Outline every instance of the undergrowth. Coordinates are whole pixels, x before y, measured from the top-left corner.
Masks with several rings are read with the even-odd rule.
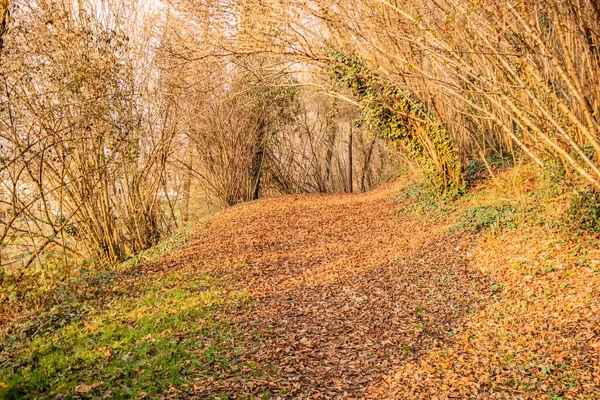
[[[119,264],[114,266],[84,262],[71,268],[67,271],[54,263],[35,264],[28,268],[20,269],[13,273],[7,274],[0,267],[0,312],[15,312],[17,306],[24,310],[33,311],[37,314],[43,313],[44,309],[62,304],[69,304],[76,303],[81,296],[88,297],[90,291],[94,292],[118,279],[122,272],[130,272],[142,263],[155,261],[164,255],[174,251],[185,243],[193,234],[193,225],[189,225],[175,233],[155,246],[138,254]]]
[[[467,183],[471,187],[468,193],[459,199],[451,200],[437,195],[426,183],[418,182],[407,186],[401,193],[398,199],[400,206],[399,212],[408,214],[421,224],[445,222],[450,226],[449,231],[469,230],[474,231],[489,230],[493,233],[515,229],[525,224],[531,226],[543,226],[568,235],[573,234],[600,233],[600,194],[578,181],[574,181],[561,163],[548,162],[545,168],[530,164],[515,166],[511,157],[497,158],[484,160],[472,160],[467,163],[466,176]]]
[[[472,159],[467,161],[465,167],[465,171],[464,171],[467,187],[472,187],[478,183],[490,179],[490,169],[495,173],[499,171],[504,171],[515,166],[515,158],[517,156],[510,153],[505,153],[498,155],[494,155],[487,157],[485,161],[481,159]]]
[[[178,233],[159,245],[116,267],[97,270],[82,269],[76,278],[45,292],[44,303],[12,323],[0,328],[0,398],[164,398],[167,394],[179,396],[200,395],[206,390],[215,398],[229,398],[230,393],[219,391],[220,382],[233,376],[243,376],[245,380],[260,379],[273,373],[268,369],[243,360],[240,356],[251,344],[239,339],[238,330],[229,322],[228,315],[250,305],[250,298],[244,291],[232,290],[222,281],[183,265],[164,275],[143,267],[179,247],[192,235],[191,228]],[[26,297],[30,305],[35,297]],[[271,397],[266,391],[263,398]]]
[[[205,275],[172,273],[157,282],[144,281],[129,295],[114,301],[109,307],[86,318],[57,328],[52,334],[36,335],[28,339],[18,334],[8,336],[0,358],[0,379],[5,387],[0,395],[6,398],[53,398],[59,396],[97,398],[130,398],[161,397],[166,393],[192,394],[201,389],[202,382],[207,379],[218,380],[228,376],[234,371],[256,377],[266,375],[269,371],[256,365],[242,362],[238,356],[246,344],[237,339],[237,331],[224,316],[224,311],[247,306],[250,300],[244,292],[230,290],[220,281]]]
[[[424,225],[430,223],[437,223],[448,216],[456,210],[458,202],[450,201],[437,195],[426,182],[417,182],[406,187],[400,194],[398,200],[400,204],[399,213],[406,213],[412,216],[420,223]]]
[[[519,224],[519,208],[510,202],[502,201],[495,202],[497,203],[476,205],[464,209],[459,215],[457,222],[457,226],[453,229],[458,230],[469,229],[477,231],[484,229],[489,229],[494,231],[515,229]]]
[[[498,230],[513,229],[519,225],[520,214],[521,210],[518,205],[503,199],[484,199],[483,193],[469,194],[459,201],[449,201],[438,198],[426,185],[416,183],[409,186],[403,191],[398,200],[401,204],[399,212],[408,214],[421,224],[439,223],[445,221],[451,223],[450,231],[472,230],[477,231],[484,229]]]
[[[567,221],[576,229],[581,232],[593,232],[600,233],[600,194],[589,190],[579,190],[571,194],[569,207],[567,210]]]

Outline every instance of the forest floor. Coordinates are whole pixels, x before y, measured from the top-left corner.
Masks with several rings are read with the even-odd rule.
[[[0,397],[61,398],[291,398],[328,399],[338,398],[425,399],[469,398],[528,399],[600,399],[600,254],[595,240],[565,238],[539,226],[501,230],[457,228],[455,210],[436,221],[405,210],[411,201],[401,194],[407,187],[400,181],[365,194],[343,195],[292,195],[253,202],[224,210],[198,226],[192,239],[172,254],[89,281],[76,301],[57,305],[31,322],[13,322],[0,349]]]

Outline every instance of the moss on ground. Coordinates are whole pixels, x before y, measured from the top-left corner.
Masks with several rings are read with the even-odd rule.
[[[161,398],[169,394],[202,395],[208,381],[212,387],[210,397],[227,398],[230,394],[213,389],[223,380],[239,375],[246,380],[259,379],[271,373],[268,369],[243,360],[240,356],[251,344],[240,340],[237,330],[228,317],[228,313],[240,311],[251,303],[246,292],[232,290],[221,280],[193,271],[179,270],[166,275],[142,274],[138,281],[112,281],[110,285],[115,295],[87,300],[91,309],[93,301],[99,302],[91,311],[65,324],[59,319],[52,320],[55,324],[25,337],[19,330],[8,336],[0,354],[0,398],[53,398],[57,397],[108,398]],[[270,397],[266,391],[262,397]]]

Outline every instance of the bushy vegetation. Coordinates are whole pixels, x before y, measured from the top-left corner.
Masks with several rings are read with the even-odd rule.
[[[464,209],[458,219],[459,224],[457,229],[471,229],[477,231],[484,229],[489,229],[493,231],[513,229],[518,226],[520,217],[518,208],[509,202],[499,202],[494,204],[484,204],[471,207]]]
[[[567,212],[567,217],[570,224],[572,224],[574,229],[585,232],[600,232],[600,195],[595,191],[578,191],[570,197],[570,203]]]
[[[457,203],[440,198],[438,194],[425,182],[409,184],[400,194],[398,201],[400,205],[399,209],[399,213],[406,213],[417,220],[420,224],[436,223],[445,218],[456,210]]]
[[[522,223],[522,213],[515,199],[511,201],[490,199],[480,193],[471,194],[457,201],[441,201],[434,191],[426,185],[413,184],[404,189],[398,199],[400,204],[399,213],[406,213],[417,220],[421,224],[439,223],[447,220],[452,225],[449,229],[453,232],[457,231],[468,230],[477,232],[483,230],[498,231],[514,229]]]
[[[591,240],[600,233],[600,8],[595,0],[394,0],[213,0],[209,1],[49,0],[0,0],[0,398],[230,396],[220,385],[225,379],[260,380],[274,373],[242,356],[254,343],[235,326],[233,315],[251,306],[246,287],[266,280],[253,275],[242,287],[232,286],[187,260],[183,265],[151,265],[191,238],[195,224],[215,210],[262,198],[287,194],[365,192],[398,175],[399,165],[415,173],[398,198],[400,213],[435,228],[427,231],[432,237],[455,240],[447,255],[463,248],[457,239],[483,233],[489,243],[517,228],[556,233],[564,242]],[[544,289],[525,293],[510,309],[556,304],[537,301],[562,291],[571,295],[569,284],[558,281],[574,274],[551,264],[550,256],[539,262],[511,262],[518,276],[506,269],[485,293],[500,297],[527,283]],[[357,238],[376,257],[393,258],[394,248],[372,249],[390,237],[398,222],[363,208],[371,196],[341,196],[338,205],[362,214],[346,224],[381,224],[378,241],[368,241],[372,228]],[[520,397],[560,368],[533,360],[525,369],[537,381],[504,383]],[[577,248],[568,262],[586,269],[580,276],[594,279],[598,261]],[[307,248],[319,248],[306,264],[335,250],[314,242],[326,231],[305,230]],[[231,245],[220,248],[226,254],[240,243],[260,247],[232,221]],[[386,286],[378,295],[384,304],[394,275],[364,263]],[[417,337],[426,335],[425,310],[416,304]],[[560,398],[578,385],[569,376],[550,397]],[[438,280],[449,288],[459,276],[447,270]],[[533,276],[556,273],[554,283],[533,282]],[[481,330],[490,334],[484,344],[496,343],[501,331]],[[514,353],[492,358],[505,364],[513,363]],[[260,260],[286,259],[256,250]],[[423,251],[436,256],[437,247],[423,243]],[[341,242],[348,237],[346,226],[338,231]],[[492,325],[485,313],[479,313],[484,326]],[[249,391],[269,398],[269,389]],[[581,349],[579,335],[571,349]],[[542,306],[538,316],[548,317]]]
[[[397,87],[389,81],[373,72],[358,59],[353,58],[331,49],[328,53],[328,67],[334,83],[350,92],[360,103],[362,115],[358,123],[366,123],[382,137],[400,144],[411,160],[415,162],[435,192],[446,199],[452,199],[464,192],[464,177],[456,146],[443,124],[435,114],[430,110],[410,91]]]
[[[489,158],[484,160],[472,160],[467,163],[466,180],[471,187],[466,195],[453,201],[449,201],[439,198],[430,186],[416,178],[416,182],[406,186],[398,195],[399,212],[409,216],[421,224],[440,223],[447,223],[450,231],[454,232],[466,230],[476,232],[484,230],[491,234],[509,231],[521,227],[542,227],[567,238],[573,235],[593,235],[599,232],[600,213],[599,208],[600,200],[594,189],[581,183],[577,176],[568,176],[563,164],[549,161],[547,168],[542,169],[535,165],[518,160],[518,166],[513,165],[512,159]]]

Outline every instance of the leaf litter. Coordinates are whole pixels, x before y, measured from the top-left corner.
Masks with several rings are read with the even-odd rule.
[[[210,219],[186,246],[157,262],[148,263],[132,271],[117,283],[134,295],[144,281],[164,281],[176,274],[175,287],[195,274],[210,275],[229,293],[247,293],[246,306],[220,307],[220,317],[236,328],[241,337],[233,338],[240,362],[221,370],[217,377],[198,372],[185,392],[172,385],[167,392],[170,398],[211,398],[227,392],[230,398],[253,398],[258,397],[328,399],[341,398],[448,399],[452,398],[537,399],[600,399],[600,254],[592,244],[583,249],[569,240],[560,241],[550,232],[523,228],[494,236],[484,233],[450,232],[444,222],[421,224],[409,216],[397,213],[400,184],[391,184],[368,193],[351,195],[295,195],[263,200],[227,209]],[[81,383],[75,391],[85,394],[96,382]],[[264,366],[270,372],[257,375],[253,366]],[[143,340],[150,343],[155,337],[150,335]]]
[[[446,223],[422,225],[405,215],[398,215],[397,193],[400,187],[391,185],[366,194],[290,196],[266,200],[232,208],[213,219],[188,248],[188,257],[226,278],[232,285],[251,294],[252,307],[233,318],[247,337],[262,337],[246,358],[274,367],[279,377],[278,388],[287,398],[348,398],[445,399],[454,398],[575,399],[600,399],[600,252],[594,252],[595,241],[591,242],[587,265],[580,265],[580,256],[573,251],[577,241],[557,239],[557,234],[538,228],[521,228],[494,236],[464,232],[450,233]]]
[[[218,214],[177,258],[176,263],[192,264],[203,270],[209,270],[238,290],[248,292],[252,302],[250,307],[230,317],[248,341],[261,337],[244,357],[250,361],[271,366],[278,377],[275,385],[268,383],[254,385],[250,392],[259,393],[267,387],[284,397],[305,398],[354,398],[366,396],[367,389],[378,384],[390,371],[461,331],[464,320],[490,296],[488,279],[471,268],[467,252],[473,237],[468,234],[449,234],[440,226],[424,227],[397,214],[398,205],[394,200],[397,187],[391,186],[365,194],[290,196],[264,200],[230,209]]]

